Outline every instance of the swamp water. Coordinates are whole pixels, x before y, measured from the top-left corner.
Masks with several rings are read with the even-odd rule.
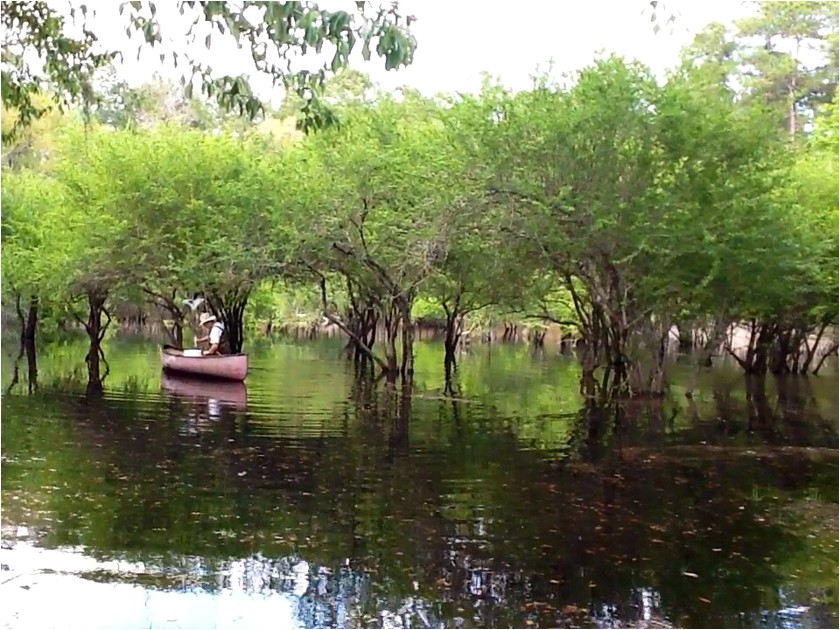
[[[245,385],[204,383],[160,374],[156,345],[133,341],[113,341],[105,347],[110,370],[102,397],[84,396],[83,342],[44,347],[38,358],[39,386],[29,394],[23,359],[18,382],[2,399],[2,623],[4,628],[585,627],[838,627],[838,396],[836,375],[776,382],[748,391],[740,373],[723,365],[704,375],[692,403],[683,396],[688,369],[674,366],[670,398],[657,404],[629,403],[617,417],[580,410],[576,364],[565,357],[533,353],[523,346],[478,347],[460,360],[456,396],[445,396],[440,347],[419,343],[416,380],[411,397],[355,379],[334,340],[252,347],[252,370]],[[3,356],[3,389],[13,378],[14,357]]]

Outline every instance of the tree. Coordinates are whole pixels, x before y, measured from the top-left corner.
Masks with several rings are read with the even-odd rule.
[[[758,2],[758,15],[738,21],[739,35],[744,46],[742,62],[745,66],[744,79],[745,86],[751,93],[784,111],[789,133],[793,138],[803,124],[797,120],[809,109],[814,109],[818,103],[830,101],[836,91],[838,80],[836,57],[831,59],[830,37],[836,38],[838,27],[838,5],[833,2]],[[817,65],[811,65],[807,59],[819,54]]]
[[[64,200],[60,184],[46,174],[25,171],[3,174],[2,199],[3,296],[11,298],[20,326],[20,356],[26,353],[28,357],[30,384],[36,381],[36,338],[39,319],[45,308],[56,308],[56,280],[64,272],[60,255],[53,248],[62,246],[60,235],[62,217],[61,213]]]
[[[44,168],[54,150],[54,143],[55,135],[59,128],[72,120],[74,116],[52,111],[42,116],[37,120],[15,134],[10,133],[19,122],[19,116],[17,110],[4,108],[2,113],[3,155],[3,169],[11,169],[30,168],[36,170]],[[49,98],[42,94],[33,95],[33,102],[39,107],[48,107]]]
[[[325,316],[342,328],[368,356],[374,359],[388,376],[409,379],[413,370],[413,325],[410,311],[420,289],[446,259],[455,231],[455,221],[464,200],[462,177],[463,162],[454,146],[448,140],[445,126],[428,102],[408,98],[401,103],[383,96],[373,106],[359,105],[345,109],[342,129],[307,138],[306,145],[326,177],[323,202],[295,221],[301,234],[305,234],[301,259],[320,275]],[[342,277],[357,316],[363,317],[372,308],[384,323],[383,358],[374,355],[363,335],[331,308],[326,293],[326,272]]]
[[[836,338],[827,350],[821,350],[821,344],[829,327],[837,325],[838,306],[837,295],[838,277],[836,261],[840,255],[836,235],[838,228],[838,144],[837,96],[816,121],[814,131],[805,146],[799,149],[785,187],[780,190],[781,201],[787,208],[798,246],[794,260],[797,264],[795,273],[786,289],[784,307],[779,309],[774,344],[769,360],[769,370],[776,374],[818,372],[827,356],[837,351]]]
[[[711,24],[698,34],[693,43],[682,52],[684,63],[704,68],[710,80],[725,84],[743,96],[754,99],[777,112],[780,129],[784,128],[792,139],[805,128],[814,112],[831,100],[837,89],[838,77],[837,54],[838,8],[835,2],[771,2],[755,3],[756,15],[735,22],[735,30],[727,30],[722,24]]]
[[[119,80],[113,68],[108,68],[94,77],[94,89],[98,101],[91,107],[91,117],[101,124],[118,129],[145,127],[167,122],[171,123],[175,122],[186,127],[209,129],[228,125],[232,122],[240,122],[242,129],[246,127],[244,118],[219,110],[215,103],[205,102],[195,98],[186,98],[181,87],[158,76],[136,88],[132,88],[124,80]]]
[[[592,396],[596,391],[660,395],[664,390],[664,366],[669,330],[676,321],[707,316],[730,299],[732,276],[766,263],[772,270],[772,253],[761,244],[787,225],[767,198],[777,182],[775,140],[758,108],[739,108],[725,86],[709,84],[699,90],[692,77],[673,76],[664,88],[657,85],[646,69],[611,58],[584,70],[568,88],[539,81],[532,91],[510,97],[498,107],[497,123],[491,124],[496,170],[489,184],[491,193],[510,208],[505,229],[522,241],[546,291],[562,298],[551,278],[558,277],[571,301],[584,346],[581,355],[583,392]],[[745,281],[742,295],[751,293]],[[595,379],[596,369],[601,375],[600,386]]]
[[[108,370],[101,344],[112,321],[111,310],[114,298],[125,285],[125,278],[133,263],[124,246],[136,235],[129,232],[119,197],[110,184],[122,165],[113,161],[103,147],[120,139],[95,130],[85,130],[77,125],[64,129],[58,140],[58,154],[53,171],[63,190],[64,205],[60,222],[56,224],[50,240],[61,245],[59,252],[62,272],[55,291],[69,307],[70,313],[84,328],[91,343],[86,358],[89,390],[94,393],[100,392]],[[76,306],[80,301],[84,304],[81,314]],[[101,372],[101,362],[105,362],[105,374]]]
[[[413,17],[402,17],[396,3],[387,8],[373,9],[366,1],[356,2],[354,11],[328,11],[313,3],[285,2],[245,2],[241,3],[179,1],[176,7],[185,20],[169,19],[190,26],[167,39],[178,47],[170,53],[173,64],[184,63],[190,81],[184,80],[190,91],[194,81],[207,98],[215,98],[221,107],[254,117],[263,108],[245,75],[214,77],[208,64],[191,55],[190,48],[183,43],[186,38],[191,44],[202,36],[208,49],[218,37],[249,48],[254,69],[271,77],[274,83],[303,97],[301,127],[305,130],[333,123],[336,117],[317,97],[327,75],[348,64],[350,54],[361,45],[362,55],[368,60],[372,49],[383,59],[388,70],[411,63],[416,43],[409,30]],[[96,70],[109,64],[120,54],[115,51],[97,52],[98,35],[91,29],[87,4],[69,6],[66,14],[39,0],[3,2],[2,22],[6,36],[2,52],[2,104],[19,111],[19,123],[9,133],[15,133],[46,112],[31,96],[48,85],[57,103],[64,107],[73,102],[91,103],[94,99],[90,82]],[[140,48],[162,45],[166,34],[159,18],[157,3],[152,2],[122,2],[119,12],[128,36],[141,35]],[[331,60],[323,62],[316,71],[292,69],[295,58],[308,52],[332,52]],[[38,62],[31,61],[31,54],[37,55]],[[82,34],[74,34],[74,25]]]
[[[441,308],[444,324],[444,364],[447,375],[455,365],[456,350],[464,332],[466,317],[495,305],[510,309],[521,304],[521,296],[528,292],[529,277],[534,273],[533,264],[519,242],[505,227],[508,206],[499,203],[493,192],[486,189],[488,167],[493,161],[493,147],[489,141],[494,123],[494,110],[505,96],[504,90],[486,79],[482,93],[476,97],[465,95],[450,100],[443,115],[448,135],[460,154],[465,171],[462,183],[463,201],[452,219],[452,235],[448,253],[436,271],[425,284],[422,293]]]

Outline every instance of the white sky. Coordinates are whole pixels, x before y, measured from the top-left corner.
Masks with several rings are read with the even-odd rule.
[[[668,0],[663,11],[678,14],[676,24],[655,34],[648,13],[649,0],[538,0],[498,3],[476,0],[400,0],[401,13],[414,15],[418,21],[411,27],[419,44],[413,64],[398,71],[385,72],[383,59],[373,56],[367,64],[359,58],[351,66],[366,73],[385,89],[407,85],[429,95],[441,92],[476,91],[480,86],[482,72],[486,72],[513,89],[525,89],[538,66],[544,68],[553,59],[555,74],[582,68],[603,53],[614,53],[643,62],[659,75],[676,64],[679,52],[708,23],[718,21],[726,23],[749,14],[754,10],[749,3],[738,0]],[[124,29],[125,22],[117,18],[117,3],[101,1],[87,3],[97,8],[96,29],[106,47],[124,49],[126,56],[120,74],[134,86],[150,79],[155,72],[175,78],[181,75],[160,65],[159,50],[144,52],[138,63],[136,56],[138,38],[128,42]],[[251,69],[250,55],[215,39],[211,51],[206,51],[202,33],[193,49],[219,73],[238,75]],[[178,26],[182,16],[164,0],[157,2],[164,40],[186,32],[186,26]],[[276,102],[279,90],[272,93],[270,83],[256,76],[253,83],[259,94]],[[348,0],[332,0],[327,5],[354,5]]]

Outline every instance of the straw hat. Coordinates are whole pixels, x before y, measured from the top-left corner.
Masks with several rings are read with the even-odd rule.
[[[217,318],[213,315],[205,312],[200,315],[199,320],[199,325],[202,326],[207,323],[215,322]]]

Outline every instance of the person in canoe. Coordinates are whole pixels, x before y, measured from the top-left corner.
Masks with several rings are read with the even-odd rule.
[[[207,331],[208,335],[200,337],[194,337],[194,345],[209,343],[209,347],[202,350],[202,355],[206,356],[211,355],[223,355],[230,354],[230,350],[224,326],[214,315],[205,312],[200,315],[199,322],[199,326]]]

